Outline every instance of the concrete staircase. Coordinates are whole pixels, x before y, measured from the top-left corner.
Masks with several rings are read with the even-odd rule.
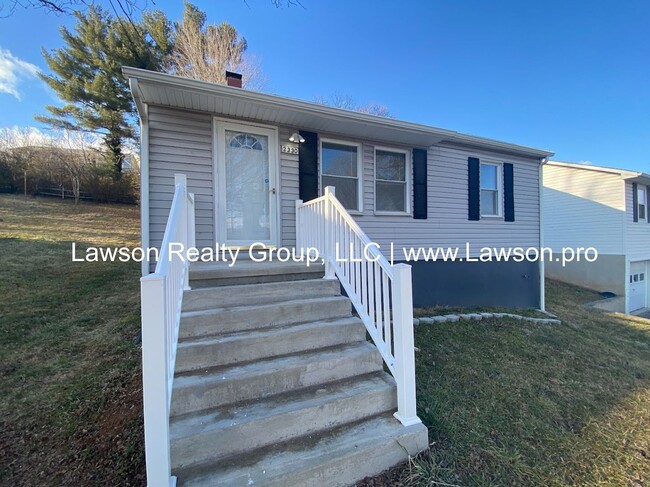
[[[396,389],[394,379],[383,371],[382,359],[372,343],[367,342],[364,324],[353,315],[349,298],[341,296],[338,280],[323,280],[323,267],[298,264],[239,262],[231,268],[221,264],[204,264],[192,267],[190,276],[192,289],[184,294],[170,420],[172,472],[183,486],[237,486],[260,485],[285,486],[347,486],[367,476],[377,474],[428,447],[426,428],[421,424],[405,427],[391,416],[396,410]]]

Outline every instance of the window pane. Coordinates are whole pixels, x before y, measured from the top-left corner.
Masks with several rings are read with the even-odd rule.
[[[322,173],[330,175],[356,177],[357,175],[357,147],[323,142],[322,145]]]
[[[498,207],[498,200],[497,202],[498,193],[497,191],[487,190],[481,190],[481,198],[480,203],[481,215],[497,215]]]
[[[482,189],[486,189],[497,190],[497,166],[491,165],[481,164],[480,169],[480,185]]]
[[[397,183],[377,181],[376,186],[376,210],[381,211],[402,212],[406,211],[406,201],[405,199],[406,183]]]
[[[397,181],[405,181],[406,171],[406,155],[403,153],[399,153],[377,150],[376,153],[376,178],[379,179]]]
[[[357,179],[328,176],[322,175],[322,183],[323,191],[326,186],[335,186],[335,196],[347,210],[358,210],[358,192]]]

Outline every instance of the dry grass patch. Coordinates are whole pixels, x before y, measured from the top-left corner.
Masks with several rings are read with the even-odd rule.
[[[402,470],[405,485],[434,485],[432,481],[465,485],[627,485],[634,486],[647,485],[650,479],[650,320],[586,309],[581,304],[597,299],[597,293],[552,281],[547,284],[548,309],[564,321],[562,325],[541,325],[509,320],[448,323],[417,327],[416,344],[420,351],[416,357],[419,415],[430,428],[434,460],[420,459],[415,468]]]
[[[6,485],[136,485],[143,484],[143,468],[140,368],[140,348],[135,339],[139,330],[139,265],[135,263],[80,263],[71,261],[71,241],[75,240],[82,249],[89,245],[136,246],[139,242],[138,208],[113,205],[79,204],[53,199],[29,199],[26,203],[19,197],[4,195],[0,197],[0,263],[3,277],[0,281],[0,356],[2,380],[0,388],[1,453],[0,482]]]

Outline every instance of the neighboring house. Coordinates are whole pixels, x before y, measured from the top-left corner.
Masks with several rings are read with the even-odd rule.
[[[544,245],[553,249],[554,255],[553,261],[545,264],[546,276],[602,292],[612,292],[620,297],[612,302],[613,310],[628,312],[650,306],[650,286],[648,280],[650,269],[650,174],[626,170],[583,164],[550,161],[543,167]],[[593,248],[598,252],[597,261],[589,262],[583,257],[563,266],[561,258],[562,248]]]
[[[162,247],[154,272],[144,263],[141,293],[145,446],[149,485],[192,485],[350,485],[404,461],[428,447],[427,429],[416,414],[413,306],[441,304],[543,307],[542,263],[508,261],[474,262],[482,247],[539,247],[541,240],[540,207],[540,167],[550,152],[241,89],[241,75],[229,74],[230,87],[130,68],[124,68],[141,117],[142,244]],[[222,262],[187,264],[165,242],[207,248],[247,248],[259,242],[267,249],[316,248],[324,264],[240,261],[231,267]],[[458,261],[412,262],[412,266],[389,262],[391,244],[397,249],[396,262],[405,260],[401,248],[459,248]],[[360,248],[375,241],[381,250]]]

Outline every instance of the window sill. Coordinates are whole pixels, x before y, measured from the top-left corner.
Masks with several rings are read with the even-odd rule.
[[[496,220],[504,220],[504,217],[499,215],[481,215],[481,220],[495,221]]]
[[[409,212],[399,212],[379,211],[374,211],[374,215],[377,216],[395,216],[410,217],[413,215]]]

